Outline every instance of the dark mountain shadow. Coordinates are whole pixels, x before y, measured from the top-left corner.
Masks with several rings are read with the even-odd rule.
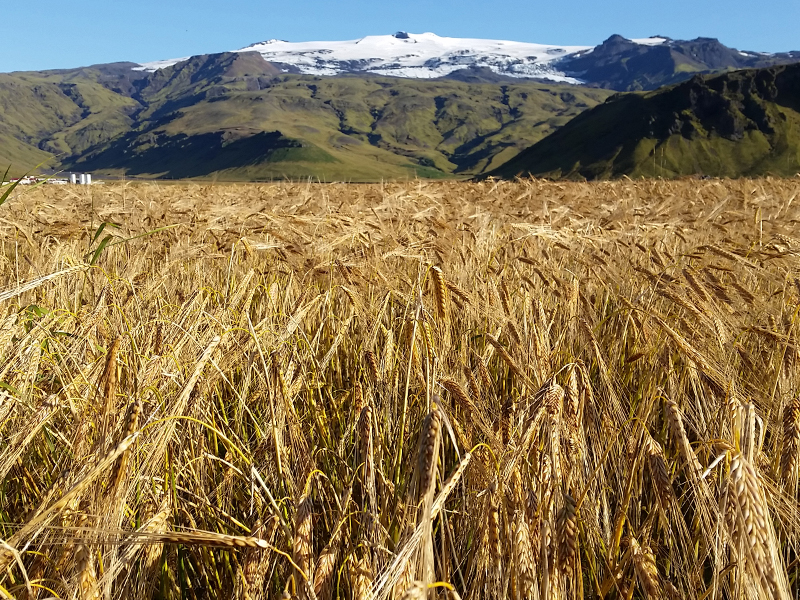
[[[294,161],[317,162],[335,162],[334,158],[326,152],[315,146],[285,137],[278,131],[257,133],[251,136],[239,131],[219,131],[188,136],[184,134],[170,135],[163,133],[133,133],[123,136],[104,148],[101,153],[78,160],[67,165],[68,169],[100,172],[122,170],[132,176],[159,174],[164,178],[188,178],[206,176],[211,172],[271,162]]]

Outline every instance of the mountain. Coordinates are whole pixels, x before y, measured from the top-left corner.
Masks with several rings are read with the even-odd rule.
[[[580,83],[553,66],[561,58],[589,48],[585,46],[558,46],[509,41],[442,37],[432,33],[415,34],[399,32],[393,35],[368,36],[350,41],[292,42],[274,39],[250,45],[238,52],[259,52],[265,60],[272,63],[285,72],[299,74],[326,76],[350,74],[388,76],[418,79],[430,79],[446,76],[457,70],[472,67],[487,68],[496,73],[517,78],[534,78],[565,83]],[[139,68],[146,71],[154,71],[186,59],[174,59],[142,64]]]
[[[739,71],[713,76],[695,76],[688,81],[653,92],[618,95],[576,117],[565,126],[493,171],[489,175],[508,178],[525,175],[573,179],[584,178],[591,179],[619,177],[704,175],[732,177],[768,175],[790,176],[800,172],[800,62],[795,64]]]
[[[590,85],[621,91],[653,90],[659,87],[685,80],[696,74],[732,70],[763,67],[800,61],[800,52],[791,52],[772,54],[739,51],[721,44],[716,38],[699,38],[689,41],[672,40],[665,37],[655,37],[642,40],[630,40],[618,35],[613,35],[597,47],[567,56],[553,65],[566,75]]]
[[[236,180],[315,177],[324,180],[374,180],[383,178],[430,177],[478,174],[499,164],[561,126],[578,113],[605,100],[610,92],[511,79],[478,84],[447,80],[419,80],[370,76],[331,78],[284,74],[254,51],[197,56],[153,72],[131,71],[129,65],[105,65],[68,70],[0,75],[0,107],[9,106],[0,115],[0,159],[18,164],[17,172],[30,168],[50,156],[57,155],[47,166],[111,176],[185,178],[212,177]]]
[[[119,82],[108,65],[100,69],[91,67],[59,72],[0,74],[0,166],[12,165],[12,172],[18,174],[58,155],[66,156],[110,139],[129,129],[133,124],[132,116],[141,105],[127,95],[112,90],[99,80],[106,78]],[[122,81],[132,73],[129,64],[124,67]]]
[[[453,174],[472,175],[494,167],[562,125],[583,110],[604,100],[609,92],[523,82],[470,84],[445,80],[425,81],[377,77],[351,77],[329,78],[295,75],[272,78],[256,74],[208,83],[208,78],[197,78],[196,65],[230,60],[236,53],[195,58],[158,71],[137,97],[147,106],[137,115],[135,126],[126,133],[64,161],[68,169],[135,176],[184,177],[216,176],[231,179],[256,179],[311,176],[324,180],[365,180],[398,177],[444,177]]]
[[[0,166],[11,162],[18,173],[46,161],[53,168],[94,171],[99,174],[150,177],[218,177],[230,179],[261,179],[278,177],[363,180],[415,176],[436,177],[481,175],[498,167],[586,110],[608,99],[611,90],[648,89],[701,74],[786,63],[800,58],[798,53],[767,54],[734,50],[708,38],[680,42],[662,37],[630,40],[614,35],[599,46],[557,46],[494,40],[460,39],[402,32],[389,36],[370,36],[353,41],[294,43],[272,40],[234,51],[144,64],[121,62],[70,69],[0,74]]]
[[[711,37],[687,41],[675,40],[660,36],[631,40],[615,34],[598,46],[559,46],[510,41],[440,37],[432,33],[418,34],[399,32],[393,35],[369,36],[351,41],[293,42],[270,40],[250,45],[237,52],[256,52],[283,72],[321,76],[374,75],[422,79],[446,77],[460,79],[475,76],[485,81],[488,74],[507,79],[534,79],[599,87],[621,91],[651,90],[690,78],[693,74],[748,68],[755,68],[800,61],[800,51],[774,54],[740,51],[726,46]],[[142,64],[137,69],[151,72],[180,62],[186,59],[171,59]]]

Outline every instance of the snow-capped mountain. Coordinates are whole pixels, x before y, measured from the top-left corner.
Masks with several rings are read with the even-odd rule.
[[[580,79],[567,75],[557,64],[567,57],[584,54],[592,50],[592,46],[561,46],[498,40],[441,37],[433,33],[416,34],[400,32],[393,35],[369,36],[355,40],[319,42],[290,42],[279,40],[269,40],[241,48],[238,52],[259,52],[263,58],[287,71],[305,74],[330,76],[348,73],[359,73],[425,79],[442,77],[461,69],[477,67],[489,69],[497,74],[520,78],[539,78],[568,83],[581,83]],[[144,63],[138,69],[151,72],[180,62],[183,58]],[[635,42],[651,45],[665,42],[665,38],[649,38]]]
[[[242,51],[257,51],[268,61],[293,67],[305,74],[324,75],[335,75],[347,72],[364,72],[380,75],[427,79],[445,76],[457,70],[472,67],[483,67],[505,76],[529,78],[533,77],[573,83],[578,83],[575,79],[567,76],[552,64],[564,57],[589,48],[581,46],[558,46],[497,40],[440,37],[432,33],[415,34],[400,32],[393,35],[369,36],[353,41],[295,43],[273,40],[246,47]]]
[[[349,74],[375,75],[425,79],[454,76],[465,70],[487,70],[502,77],[543,79],[561,83],[592,85],[620,90],[650,89],[687,78],[692,74],[737,68],[760,67],[799,60],[800,53],[769,54],[754,52],[743,52],[725,46],[714,38],[699,38],[689,41],[673,40],[663,36],[635,39],[614,35],[598,46],[562,46],[498,40],[441,37],[433,33],[418,34],[399,32],[393,35],[370,36],[348,41],[291,42],[274,39],[250,45],[233,52],[256,52],[282,72],[322,76]],[[180,58],[143,63],[134,70],[149,72],[172,66],[187,59]]]

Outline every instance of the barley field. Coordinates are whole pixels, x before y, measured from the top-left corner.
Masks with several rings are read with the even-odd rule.
[[[800,180],[556,182],[539,181],[362,185],[173,185],[135,184],[18,190],[0,208],[0,597],[21,599],[203,598],[400,599],[788,599],[800,594],[798,471],[800,447],[800,234]]]

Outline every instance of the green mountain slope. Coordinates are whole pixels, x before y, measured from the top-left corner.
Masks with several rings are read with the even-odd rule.
[[[229,154],[228,144],[264,133],[279,131],[281,136],[262,136],[263,148],[250,143],[251,155],[241,154],[242,142],[235,147],[242,171],[239,175],[233,162],[226,169],[226,177],[292,177],[312,175],[322,178],[371,179],[420,175],[429,177],[478,173],[502,161],[561,126],[573,116],[607,96],[604,92],[526,84],[517,86],[389,79],[340,78],[334,79],[286,76],[257,91],[231,91],[203,98],[166,115],[155,110],[157,118],[144,121],[140,129],[90,152],[74,163],[75,168],[91,170],[124,170],[131,175],[157,174],[168,177],[203,176],[202,146],[191,141],[197,136],[217,140],[218,152]],[[187,150],[158,162],[164,169],[157,171],[138,158],[153,145],[163,147],[180,141]],[[297,147],[292,153],[273,153],[272,142],[283,148],[289,139]]]
[[[14,81],[16,98],[8,103],[25,107],[24,113],[0,112],[0,141],[13,138],[19,146],[4,157],[29,168],[51,154],[59,154],[60,168],[143,177],[215,177],[223,179],[260,179],[310,176],[325,180],[371,180],[414,176],[435,177],[478,174],[495,167],[609,96],[609,91],[527,82],[466,83],[457,81],[359,77],[326,78],[277,74],[277,69],[255,53],[227,53],[196,57],[149,75],[133,71],[125,64],[4,76]],[[0,86],[0,104],[13,95]]]
[[[98,73],[83,69],[80,77],[71,71],[31,73],[0,74],[0,166],[12,165],[12,171],[18,173],[28,170],[45,161],[47,166],[57,166],[60,159],[83,151],[94,145],[105,142],[130,129],[133,124],[132,115],[142,107],[136,100],[107,88],[95,79]]]
[[[54,84],[32,84],[19,77],[10,75],[0,75],[0,166],[4,170],[10,163],[15,176],[52,157],[51,153],[44,151],[38,147],[40,141],[63,129],[71,126],[80,119],[80,109]]]
[[[594,178],[654,176],[670,177],[696,174],[719,176],[793,175],[800,171],[800,64],[733,72],[713,77],[697,76],[682,84],[645,94],[631,94],[614,97],[577,117],[568,124],[490,173],[501,178],[530,175],[560,178]]]
[[[140,91],[141,100],[150,104],[139,117],[138,128],[67,163],[70,168],[139,176],[184,177],[215,176],[233,179],[304,177],[359,180],[416,176],[433,177],[479,173],[502,162],[559,127],[581,111],[607,98],[608,92],[528,83],[513,85],[353,77],[331,78],[286,75],[276,78],[260,73],[208,84],[213,79],[184,73],[198,66],[183,64],[158,72],[156,81]],[[216,162],[207,162],[212,154]]]

